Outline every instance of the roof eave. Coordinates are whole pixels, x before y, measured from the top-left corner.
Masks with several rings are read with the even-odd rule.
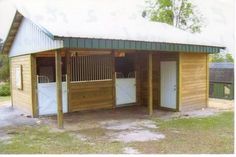
[[[23,15],[19,12],[17,10],[13,19],[13,21],[8,32],[8,34],[5,41],[3,45],[2,53],[4,54],[8,54],[12,45],[13,42],[17,33],[17,31],[20,25],[23,18]]]
[[[122,50],[120,49],[127,50],[136,50],[157,51],[161,51],[176,52],[180,52],[207,53],[211,54],[212,53],[219,53],[221,49],[225,49],[225,47],[219,46],[214,46],[187,44],[173,43],[155,42],[145,41],[125,40],[111,39],[91,38],[86,38],[72,37],[54,36],[54,40],[55,39],[63,40],[63,47],[66,48],[76,48],[87,49],[85,48],[94,49],[107,49]]]

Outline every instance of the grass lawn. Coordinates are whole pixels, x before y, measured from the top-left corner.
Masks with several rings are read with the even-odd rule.
[[[188,153],[192,154],[197,153],[224,153],[226,154],[234,152],[234,112],[225,112],[218,115],[201,118],[190,118],[178,119],[167,121],[161,121],[156,119],[157,123],[159,123],[160,127],[158,130],[166,135],[165,139],[158,142],[154,141],[132,143],[131,146],[139,150],[144,153],[173,153],[177,154],[182,153]]]
[[[13,132],[9,135],[13,137],[8,141],[0,141],[0,154],[3,153],[122,153],[125,146],[126,147],[131,147],[137,150],[141,153],[233,153],[234,151],[233,146],[234,134],[234,124],[233,122],[234,112],[225,112],[218,115],[202,118],[193,118],[166,120],[160,120],[154,117],[153,119],[159,127],[156,131],[165,134],[166,138],[159,141],[138,142],[126,143],[101,140],[96,140],[82,141],[70,132],[53,132],[46,126],[24,127],[17,128],[17,130],[8,128],[8,132]],[[95,139],[96,137],[91,138]]]
[[[10,96],[0,96],[0,103],[5,101],[9,101],[10,100]]]

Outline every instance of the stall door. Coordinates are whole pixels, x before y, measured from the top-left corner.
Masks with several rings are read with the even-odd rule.
[[[176,101],[176,61],[162,61],[161,64],[161,107],[173,109],[177,109],[176,104],[177,104]]]
[[[37,80],[41,80],[41,82],[39,81],[37,86],[38,90],[37,92],[38,94],[38,99],[39,115],[48,115],[57,114],[57,109],[56,92],[56,82],[42,82],[43,79],[42,78]],[[67,97],[67,84],[66,82],[62,82],[62,98],[63,108],[63,112],[66,113],[68,112]]]
[[[116,80],[116,106],[123,106],[124,104],[128,104],[135,103],[136,101],[136,79],[135,77],[131,77],[125,78],[121,76],[123,76],[122,74],[118,74]]]

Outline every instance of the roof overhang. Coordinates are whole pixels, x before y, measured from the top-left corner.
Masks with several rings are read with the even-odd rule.
[[[210,46],[200,45],[180,44],[176,43],[167,43],[157,42],[137,41],[125,40],[105,39],[77,38],[59,37],[55,37],[53,38],[63,40],[63,44],[64,48],[68,48],[97,49],[102,49],[123,50],[133,50],[154,51],[160,51],[177,52],[181,52],[200,53],[219,53],[221,49],[225,49],[225,47]]]
[[[4,54],[8,54],[10,50],[16,35],[19,27],[20,27],[21,22],[23,18],[23,16],[24,15],[20,14],[17,10],[14,17],[9,31],[6,39],[3,46],[2,53]]]
[[[220,49],[225,49],[225,47],[211,46],[204,45],[200,45],[172,43],[155,42],[147,41],[122,40],[112,39],[104,39],[92,38],[68,37],[64,37],[56,36],[52,34],[44,28],[40,26],[38,26],[42,31],[52,39],[55,40],[63,40],[63,48],[68,48],[89,49],[102,49],[123,50],[132,50],[153,51],[158,51],[179,52],[200,53],[218,53],[222,50]],[[8,54],[10,50],[18,30],[20,26],[21,22],[24,17],[20,12],[16,11],[14,18],[6,39],[4,43],[2,53],[4,54]]]

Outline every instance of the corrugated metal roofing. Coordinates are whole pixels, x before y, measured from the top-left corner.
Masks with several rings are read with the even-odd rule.
[[[62,8],[54,12],[50,12],[43,8],[36,12],[30,8],[18,9],[23,15],[31,20],[38,25],[44,28],[54,36],[61,37],[83,38],[108,39],[122,40],[141,41],[151,42],[172,43],[182,44],[201,45],[209,46],[224,47],[222,44],[217,41],[210,39],[210,37],[199,35],[201,34],[193,34],[163,23],[147,21],[148,20],[140,18],[134,20],[130,19],[120,18],[119,15],[106,13],[96,9],[97,8],[92,8],[88,10],[72,9],[66,9]]]
[[[232,63],[211,63],[210,66],[210,82],[216,82],[233,83],[234,81],[234,64]]]
[[[18,9],[21,14],[39,27],[42,31],[53,39],[63,40],[65,48],[88,48],[111,49],[121,49],[144,50],[172,51],[193,52],[201,52],[216,53],[225,47],[217,41],[213,40],[208,37],[197,34],[193,34],[176,28],[166,24],[155,22],[151,22],[141,18],[141,17],[134,20],[132,19],[121,17],[114,12],[107,12],[102,8],[96,8],[96,5],[91,5],[89,9],[81,7],[79,9],[75,9],[80,6],[75,6],[71,8],[67,6],[61,6],[58,8],[51,9],[42,7],[37,9],[26,6]],[[7,43],[8,47],[3,49],[4,54],[8,52],[12,43],[12,39],[16,35],[11,35],[7,37]],[[79,47],[81,43],[86,43],[81,47]],[[94,45],[93,43],[98,43],[98,46]],[[11,33],[16,30],[10,30]]]
[[[223,62],[221,63],[212,63],[208,66],[211,68],[222,69],[233,69],[234,67],[234,63]]]

